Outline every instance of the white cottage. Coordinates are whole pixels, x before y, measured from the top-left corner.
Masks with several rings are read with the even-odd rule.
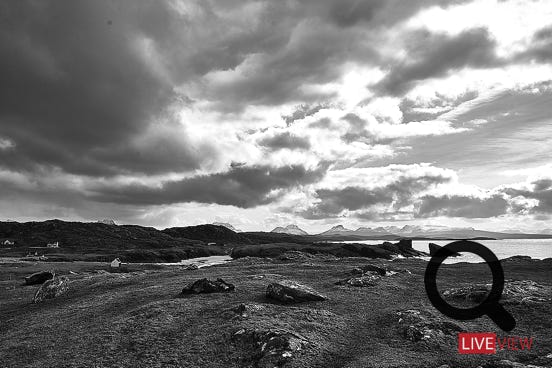
[[[53,243],[48,243],[47,246],[49,248],[59,248],[59,242],[57,241]]]
[[[5,240],[2,244],[6,246],[10,246],[15,244],[14,242],[9,240]]]
[[[115,258],[111,263],[110,266],[113,268],[118,268],[120,267],[122,263],[119,258]]]

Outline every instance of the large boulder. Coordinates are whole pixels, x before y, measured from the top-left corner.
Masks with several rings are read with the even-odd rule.
[[[266,296],[271,299],[286,303],[294,303],[310,301],[322,301],[328,298],[309,287],[293,281],[284,280],[282,281],[273,283],[267,286]]]
[[[41,271],[43,272],[38,272],[30,275],[24,278],[26,286],[27,285],[35,285],[42,284],[48,280],[52,279],[54,277],[54,273],[49,271]]]
[[[42,284],[35,294],[33,298],[33,303],[39,303],[47,299],[52,299],[64,293],[68,290],[68,284],[69,280],[65,277],[55,277],[48,280]]]
[[[235,289],[234,285],[226,282],[218,277],[216,281],[207,280],[209,279],[205,278],[188,284],[183,289],[180,295],[184,295],[206,293],[212,293],[229,292]]]

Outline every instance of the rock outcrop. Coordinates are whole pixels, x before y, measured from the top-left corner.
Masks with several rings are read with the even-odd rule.
[[[32,301],[35,303],[39,303],[47,299],[52,299],[57,297],[65,293],[68,289],[68,279],[65,277],[53,277],[42,284],[35,294]]]
[[[365,265],[353,269],[351,272],[353,274],[359,274],[361,275],[368,272],[373,272],[381,276],[385,276],[387,272],[385,268],[380,267],[372,265]]]
[[[375,286],[381,280],[381,276],[375,273],[368,272],[358,277],[354,277],[336,282],[337,285],[347,285],[351,286],[360,287]]]
[[[180,295],[181,296],[193,294],[208,293],[212,293],[229,292],[235,289],[235,285],[225,282],[223,279],[219,278],[215,281],[208,280],[207,278],[204,278],[191,283],[190,283],[184,287]]]
[[[267,286],[266,294],[267,298],[279,301],[285,303],[295,303],[311,301],[322,301],[328,298],[309,287],[293,281],[285,280],[279,282],[275,282]]]
[[[433,243],[429,243],[428,248],[429,246],[429,252],[430,256],[434,256],[437,252],[438,251],[443,247],[437,244]],[[460,256],[460,254],[456,252],[450,252],[450,254],[449,256],[455,257]]]
[[[398,243],[384,242],[380,247],[391,252],[396,255],[401,255],[405,257],[409,257],[424,256],[428,254],[415,250],[412,246],[412,239],[400,239]]]
[[[267,368],[280,367],[285,365],[292,359],[294,354],[303,349],[307,342],[305,338],[292,331],[280,329],[269,330],[257,329],[240,329],[233,334],[233,339],[244,344],[254,347],[255,353],[254,359],[257,360],[255,367]]]
[[[430,345],[438,346],[447,345],[453,345],[456,341],[457,333],[463,331],[463,328],[455,323],[441,319],[426,311],[414,310],[405,310],[397,313],[398,317],[398,325],[399,333],[405,338],[414,342],[424,342]]]
[[[506,304],[530,304],[546,302],[552,298],[552,292],[551,288],[537,283],[531,280],[524,280],[520,281],[509,281],[505,282],[504,289],[501,299],[501,303]],[[482,302],[490,291],[492,286],[491,284],[476,284],[465,287],[447,289],[442,293],[445,299],[477,303]]]
[[[28,276],[24,278],[26,286],[27,285],[35,285],[42,284],[48,280],[52,279],[54,277],[54,273],[49,271],[41,271],[43,272],[38,272]]]

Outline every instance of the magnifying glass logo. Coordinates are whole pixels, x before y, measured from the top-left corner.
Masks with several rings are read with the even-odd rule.
[[[494,323],[500,328],[505,331],[510,331],[515,328],[516,322],[512,315],[499,303],[504,287],[504,273],[500,262],[492,251],[483,245],[473,241],[463,240],[453,242],[439,249],[430,260],[426,268],[424,280],[426,292],[429,299],[435,308],[445,315],[458,320],[469,320],[478,318],[484,315],[489,316]],[[491,291],[485,300],[480,304],[472,308],[458,308],[451,305],[442,298],[437,289],[437,285],[436,280],[438,268],[447,257],[460,252],[467,252],[475,254],[484,259],[491,269],[493,280]]]

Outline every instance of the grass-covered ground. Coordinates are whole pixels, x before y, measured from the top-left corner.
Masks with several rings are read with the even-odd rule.
[[[237,331],[287,331],[299,336],[303,344],[286,363],[288,367],[438,367],[444,363],[454,367],[474,367],[500,359],[552,366],[552,359],[546,358],[552,351],[552,301],[530,305],[512,305],[507,307],[517,320],[518,327],[510,333],[501,332],[487,317],[467,322],[454,321],[440,315],[428,302],[423,285],[424,261],[415,259],[388,261],[359,258],[336,259],[316,257],[292,262],[245,258],[222,265],[194,270],[153,265],[131,266],[131,273],[96,273],[107,268],[105,263],[77,262],[59,263],[0,263],[0,367],[257,367],[262,348],[253,341],[237,338]],[[399,325],[397,312],[411,309],[432,313],[438,321],[452,321],[467,331],[495,331],[500,336],[533,336],[534,343],[532,351],[502,352],[492,356],[469,356],[457,354],[456,337],[448,336],[437,341],[416,341],[406,338]],[[327,301],[288,305],[270,302],[264,295],[268,283],[284,279],[294,280],[310,286],[328,297]],[[22,277],[36,271],[53,269],[70,278],[70,289],[66,294],[40,304],[30,303],[37,286],[22,286]],[[506,279],[531,280],[552,288],[552,261],[504,261]],[[471,282],[487,282],[486,265],[446,265],[439,287],[467,286]],[[395,271],[410,270],[383,278],[373,287],[351,287],[334,283],[349,276],[352,269],[367,264],[379,265]],[[204,277],[221,278],[236,285],[233,293],[196,295],[184,298],[176,297],[186,283]],[[247,314],[240,316],[230,310],[241,303],[247,304]]]

